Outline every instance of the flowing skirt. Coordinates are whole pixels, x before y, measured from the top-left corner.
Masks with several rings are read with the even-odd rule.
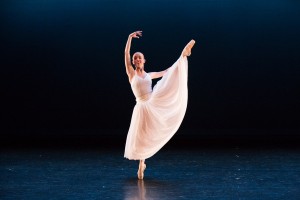
[[[138,101],[135,106],[132,115],[131,122],[126,141],[124,157],[133,160],[143,160],[152,156],[162,148],[172,137],[176,133],[180,126],[184,117],[187,108],[188,92],[187,84],[188,74],[188,62],[186,56],[181,56],[168,70],[162,78],[154,87],[149,99],[144,101]]]

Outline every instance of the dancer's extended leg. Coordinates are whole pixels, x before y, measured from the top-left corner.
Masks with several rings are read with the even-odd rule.
[[[191,40],[185,47],[182,52],[182,56],[190,56],[191,54],[191,50],[193,47],[195,43],[195,40]]]

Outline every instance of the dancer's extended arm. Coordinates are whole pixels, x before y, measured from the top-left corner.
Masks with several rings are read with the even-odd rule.
[[[131,33],[128,37],[128,39],[126,45],[124,54],[125,58],[125,62],[126,72],[130,81],[134,74],[134,69],[131,64],[131,60],[130,51],[132,38],[139,38],[139,36],[142,36],[142,31],[138,31]]]
[[[154,79],[162,77],[167,71],[169,69],[166,69],[166,70],[158,72],[153,72],[147,73],[150,75],[151,79]]]

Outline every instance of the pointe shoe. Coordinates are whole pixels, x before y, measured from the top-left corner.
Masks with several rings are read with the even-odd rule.
[[[138,178],[139,179],[143,179],[144,175],[144,171],[146,168],[146,164],[143,164],[143,165],[142,169],[140,166],[138,172],[137,171]]]
[[[191,40],[185,47],[182,53],[183,56],[190,56],[191,54],[191,50],[193,47],[195,43],[195,40]]]

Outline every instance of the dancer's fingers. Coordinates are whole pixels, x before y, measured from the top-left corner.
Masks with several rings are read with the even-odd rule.
[[[131,37],[138,38],[138,36],[142,36],[142,31],[136,31],[131,34],[133,36]]]

